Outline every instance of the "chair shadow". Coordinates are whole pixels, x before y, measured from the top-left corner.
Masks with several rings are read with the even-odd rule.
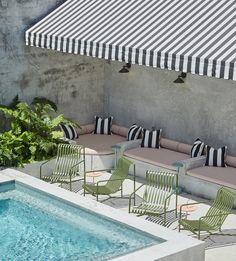
[[[127,208],[128,210],[129,202],[129,196],[130,196],[128,193],[127,195],[123,195],[123,197],[119,197],[119,195],[116,197],[107,198],[103,203],[110,206],[114,208],[120,209],[121,208]],[[136,204],[139,204],[142,200],[142,198],[137,195],[136,196],[135,201],[136,199]],[[133,199],[131,201],[133,206]]]
[[[173,212],[168,212],[166,215],[166,222],[165,227],[169,227],[176,223],[176,227],[172,228],[173,230],[178,228],[178,221],[180,218],[180,213],[178,212],[176,217],[176,215],[175,211],[171,211]],[[146,219],[147,220],[154,223],[164,226],[164,220],[163,215],[159,215],[161,216],[147,216]],[[182,213],[181,218],[186,218],[187,214],[186,213]]]
[[[204,237],[200,238],[204,241],[205,241],[205,247],[206,249],[210,249],[227,246],[236,245],[236,229],[225,229],[216,234],[208,235]]]

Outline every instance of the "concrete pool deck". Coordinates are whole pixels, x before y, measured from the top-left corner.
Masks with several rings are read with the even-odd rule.
[[[222,233],[219,235],[213,235],[209,236],[208,234],[202,236],[200,239],[204,241],[205,251],[205,261],[223,261],[221,260],[230,261],[236,261],[236,209],[234,209],[230,215],[226,219],[222,227]],[[178,199],[178,205],[181,204],[206,201],[206,203],[198,205],[196,211],[188,213],[188,219],[196,219],[206,214],[206,212],[210,206],[209,205],[210,201],[185,193],[181,193]],[[128,213],[128,199],[109,199],[103,203],[114,208],[120,209],[126,213]],[[173,214],[168,216],[169,222],[169,228],[173,230],[177,231],[178,221]],[[124,194],[128,195],[132,192],[133,186],[133,182],[130,180],[126,180],[124,184]],[[162,219],[154,218],[147,218],[146,216],[142,216],[141,219],[147,219],[153,223],[162,224]],[[198,238],[189,231],[181,231],[181,234],[184,234],[190,237]],[[74,189],[76,193],[82,193],[81,187],[75,184]],[[137,194],[137,201],[142,196],[143,190],[141,189]],[[137,183],[136,188],[143,183],[143,180],[137,179]],[[87,178],[87,182],[92,182],[92,178]],[[174,198],[172,198],[171,205],[174,206]],[[105,178],[103,176],[96,179],[97,180]],[[86,195],[86,197],[95,198],[89,195]],[[133,213],[129,215],[134,216]],[[117,197],[119,194],[117,192]]]
[[[72,204],[78,206],[88,209],[96,213],[107,217],[147,233],[151,235],[165,240],[163,243],[135,251],[126,255],[115,258],[113,260],[121,261],[130,260],[143,260],[147,261],[156,260],[181,261],[183,260],[200,261],[204,260],[204,245],[202,242],[164,227],[126,213],[125,212],[97,202],[87,197],[86,198],[77,194],[47,183],[23,173],[12,169],[6,169],[1,171],[0,172],[0,183],[2,183],[13,180],[20,183],[46,193],[52,196],[55,196]]]

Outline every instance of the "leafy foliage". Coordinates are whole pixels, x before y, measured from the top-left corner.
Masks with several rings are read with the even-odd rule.
[[[0,166],[21,166],[25,163],[47,159],[55,155],[57,148],[57,144],[63,142],[63,140],[59,138],[63,137],[63,133],[61,131],[57,131],[56,128],[59,124],[64,123],[70,124],[79,127],[78,125],[66,119],[61,114],[55,117],[50,114],[55,113],[55,106],[52,107],[52,102],[46,99],[41,98],[39,99],[35,99],[31,106],[31,108],[26,102],[18,101],[18,97],[12,106],[0,106],[0,112],[4,113],[5,116],[10,118],[11,126],[11,130],[0,134]]]

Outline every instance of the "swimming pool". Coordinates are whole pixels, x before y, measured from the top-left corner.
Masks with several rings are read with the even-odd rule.
[[[7,213],[9,214],[8,221],[1,220],[0,229],[0,260],[60,260],[106,260],[111,259],[115,261],[128,261],[132,260],[139,261],[165,260],[172,261],[181,260],[204,261],[204,243],[197,240],[148,221],[130,215],[124,211],[118,210],[95,201],[44,182],[33,177],[13,169],[0,170],[1,211],[0,218],[7,218]],[[10,258],[2,257],[4,252],[13,256]],[[29,254],[29,247],[34,245],[34,250]],[[82,236],[78,237],[79,229]],[[17,258],[16,255],[21,255],[21,258]],[[97,220],[95,224],[91,221]],[[81,238],[85,239],[80,242]],[[89,252],[93,253],[92,257]]]
[[[0,255],[0,260],[19,260],[24,261],[33,259],[36,260],[94,260],[105,260],[137,250],[141,248],[157,244],[165,241],[152,237],[139,231],[110,220],[84,209],[67,204],[43,193],[29,188],[21,184],[11,182],[0,186],[0,225],[1,231],[0,244],[1,248]]]

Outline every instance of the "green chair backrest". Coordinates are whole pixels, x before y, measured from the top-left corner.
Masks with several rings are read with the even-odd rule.
[[[54,168],[53,175],[66,176],[76,176],[76,173],[80,172],[79,171],[79,165],[73,168],[72,167],[76,165],[81,160],[82,150],[84,149],[83,146],[71,144],[59,144],[58,147],[56,160]]]
[[[217,216],[206,218],[204,220],[207,224],[215,228],[220,228],[227,217],[230,213],[233,207],[236,196],[236,193],[224,187],[221,187],[218,191],[216,197],[208,211],[206,215],[207,216],[216,215],[220,215],[222,216]]]
[[[117,164],[116,169],[114,170],[106,184],[106,187],[110,189],[113,192],[115,192],[119,190],[122,184],[127,177],[129,173],[129,169],[132,164],[133,164],[132,161],[129,160],[124,157],[120,157]],[[117,180],[118,179],[120,180]]]
[[[151,204],[155,205],[164,206],[164,203],[167,197],[175,190],[177,174],[173,172],[163,170],[159,171],[147,171],[146,174],[146,181],[143,199],[148,203]],[[170,198],[168,198],[166,204],[167,209],[168,207],[170,202]]]

